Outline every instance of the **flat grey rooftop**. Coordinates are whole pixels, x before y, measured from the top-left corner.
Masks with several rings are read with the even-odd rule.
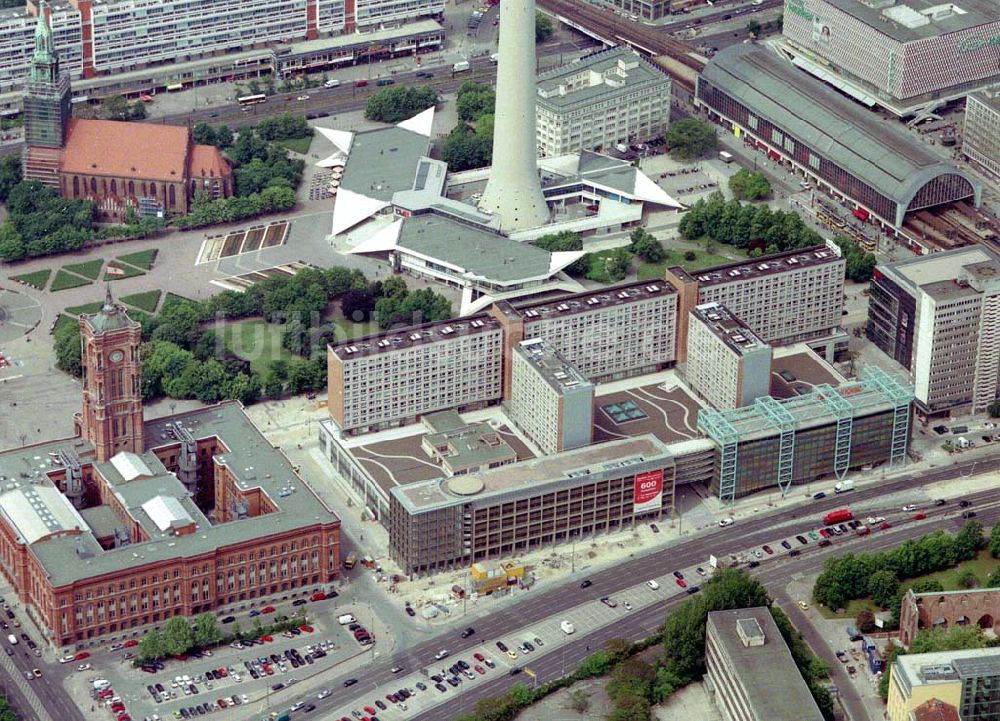
[[[913,26],[907,20],[931,8],[939,8],[947,4],[937,0],[903,0],[886,8],[897,8],[888,14],[882,9],[871,6],[859,0],[825,0],[831,5],[853,16],[878,31],[900,42],[911,42],[957,32],[998,20],[998,8],[995,0],[956,0],[952,3],[964,12],[950,14],[925,24]],[[909,8],[911,12],[899,8]]]
[[[419,36],[423,34],[443,31],[441,25],[433,20],[426,18],[407,23],[400,27],[384,28],[362,34],[351,34],[298,42],[283,47],[279,46],[275,53],[281,59],[335,49],[357,48],[366,50],[372,46],[388,41]]]
[[[678,266],[672,266],[667,269],[675,276],[687,282],[697,282],[700,287],[704,287],[742,281],[758,277],[789,272],[816,265],[845,262],[842,257],[825,245],[818,245],[802,249],[786,251],[754,259],[737,261],[703,269],[692,274]]]
[[[555,112],[563,112],[590,107],[598,103],[615,100],[626,94],[659,91],[668,96],[669,77],[627,47],[619,46],[589,55],[539,75],[537,87],[537,105]]]
[[[708,613],[708,623],[723,652],[729,659],[729,667],[735,671],[736,683],[742,690],[755,718],[770,721],[819,721],[823,717],[791,655],[767,607],[757,607],[712,612]],[[744,630],[763,631],[764,645],[744,646],[736,629],[742,620]],[[744,622],[751,620],[756,621],[756,625]]]
[[[397,242],[398,246],[437,260],[471,278],[507,282],[548,276],[552,259],[551,253],[533,245],[512,240],[496,232],[433,213],[427,213],[405,219]]]
[[[943,682],[953,681],[958,671],[956,665],[961,658],[965,664],[966,671],[976,667],[971,664],[983,662],[996,672],[997,664],[996,659],[1000,659],[1000,648],[984,648],[917,654],[908,654],[897,657],[898,671],[904,678],[907,686],[911,687]],[[954,670],[955,674],[950,674],[945,671],[946,666]]]
[[[906,206],[921,187],[939,175],[956,173],[969,181],[973,188],[981,187],[979,181],[939,158],[903,131],[841,95],[831,87],[800,70],[769,49],[750,43],[731,46],[718,52],[703,71],[698,84],[706,81],[830,160],[901,206]]]
[[[396,126],[356,133],[346,162],[340,187],[368,197],[387,202],[391,201],[394,193],[413,188],[415,175],[421,159],[429,153],[430,142],[428,137]]]
[[[896,282],[912,290],[934,283],[956,279],[964,266],[989,261],[1000,262],[1000,258],[983,246],[973,245],[878,266],[879,270]]]
[[[592,385],[586,377],[574,366],[561,357],[554,347],[542,338],[535,338],[523,341],[515,347],[515,351],[529,363],[551,388],[561,395],[566,393],[568,389],[583,387]]]

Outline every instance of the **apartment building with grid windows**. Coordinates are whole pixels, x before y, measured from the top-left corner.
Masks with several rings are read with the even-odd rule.
[[[684,360],[689,337],[690,314],[699,304],[714,303],[722,305],[751,330],[763,342],[776,345],[826,338],[838,334],[842,315],[845,262],[834,245],[822,245],[714,267],[692,274],[677,266],[668,267],[666,281],[677,289],[679,298],[678,343],[679,362]]]
[[[962,152],[966,157],[994,175],[1000,177],[1000,91],[993,93],[983,93],[971,94],[967,97],[963,136]]]
[[[540,338],[523,341],[516,346],[512,355],[512,388],[507,404],[508,414],[521,430],[546,454],[552,454],[590,444],[592,432],[594,387],[577,369],[564,360],[550,343]]]
[[[997,46],[1000,41],[1000,18],[995,0],[956,0],[944,3],[937,0],[788,0],[785,5],[783,29],[778,46],[796,65],[868,107],[880,106],[900,116],[926,111],[978,89],[1000,83],[1000,73],[996,61]]]
[[[982,246],[972,246],[913,259],[877,266],[872,278],[866,336],[878,347],[910,371],[915,388],[917,413],[927,418],[966,412],[983,412],[1000,394],[1000,257]]]
[[[682,374],[693,390],[717,409],[728,409],[747,405],[757,398],[769,395],[772,348],[762,341],[723,305],[716,303],[697,305],[690,315],[687,348],[687,359]]]
[[[118,74],[157,65],[185,62],[215,55],[242,52],[256,48],[265,49],[274,44],[311,40],[354,31],[361,33],[378,30],[384,24],[440,15],[444,9],[444,0],[241,0],[223,3],[214,0],[61,0],[49,5],[56,47],[65,67],[74,78],[89,78],[103,74]],[[32,50],[33,32],[38,13],[38,0],[28,0],[24,8],[0,11],[0,93],[20,87],[28,73]]]
[[[536,129],[538,150],[541,155],[552,156],[597,149],[609,149],[620,143],[626,144],[650,139],[666,132],[670,113],[671,79],[629,47],[615,47],[600,51],[568,64],[543,73],[538,77],[536,107]]]
[[[503,356],[503,331],[500,324],[489,315],[425,324],[331,345],[328,349],[328,405],[332,417],[342,431],[353,434],[413,423],[425,414],[446,409],[469,410],[499,402],[501,394],[501,360]]]

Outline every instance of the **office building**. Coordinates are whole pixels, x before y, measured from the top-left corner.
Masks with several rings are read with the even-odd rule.
[[[880,224],[887,233],[895,234],[904,224],[907,214],[963,199],[980,205],[982,190],[979,180],[936,155],[902,130],[891,125],[769,50],[752,43],[731,46],[716,53],[698,79],[695,104],[748,144],[765,151],[770,158],[791,168],[820,190],[847,199],[858,217]],[[952,69],[945,63],[935,66],[950,74]],[[857,58],[871,58],[871,52],[858,52]]]
[[[548,341],[539,338],[523,341],[516,346],[511,357],[511,393],[506,407],[511,418],[544,454],[553,454],[590,444],[593,418],[594,387],[577,369],[565,361]]]
[[[996,63],[997,39],[1000,35],[1000,20],[994,0],[959,0],[949,3],[927,0],[790,0],[786,3],[780,49],[798,66],[870,108],[878,106],[900,116],[921,115],[975,90],[1000,83],[1000,71]]]
[[[341,430],[349,434],[362,433],[413,422],[424,414],[450,409],[467,410],[499,402],[501,395],[501,361],[503,357],[503,330],[493,317],[485,315],[459,320],[425,324],[333,344],[328,348],[328,405],[331,415]]]
[[[684,369],[684,377],[697,393],[717,409],[729,409],[747,405],[757,398],[769,395],[771,370],[772,348],[755,336],[754,332],[727,310],[726,306],[716,303],[698,305],[690,314],[687,347],[687,359]]]
[[[833,387],[828,384],[817,385],[810,393],[778,401],[770,396],[759,397],[749,406],[723,411],[708,409],[699,412],[697,427],[716,443],[716,470],[711,483],[711,491],[725,503],[762,489],[777,486],[784,495],[792,485],[804,484],[824,478],[843,479],[850,469],[884,463],[893,466],[905,464],[910,437],[912,390],[875,366],[862,367],[861,380]]]
[[[666,281],[677,289],[679,298],[678,339],[678,360],[683,361],[689,335],[689,314],[699,305],[713,302],[722,305],[751,330],[763,343],[782,345],[802,341],[816,341],[842,335],[839,330],[842,314],[845,261],[833,246],[816,246],[709,268],[691,274],[678,266],[667,268]]]
[[[965,156],[980,167],[996,176],[1000,177],[1000,92],[996,93],[975,93],[967,96],[963,135],[962,151]]]
[[[986,648],[905,655],[900,655],[892,665],[887,703],[887,717],[889,721],[910,721],[911,715],[933,699],[956,709],[961,721],[991,721],[1000,715],[1000,649]]]
[[[910,371],[915,390],[916,409],[925,418],[944,416],[954,413],[983,412],[1000,394],[1000,257],[983,246],[976,245],[878,266],[872,278],[866,336],[880,349]]]
[[[552,156],[589,150],[614,149],[616,145],[642,142],[666,133],[670,114],[671,80],[667,75],[628,47],[613,47],[590,55],[539,75],[536,102],[537,147],[541,155]]]
[[[819,721],[823,717],[767,607],[749,608],[710,612],[707,617],[705,646],[706,686],[725,721]]]
[[[81,317],[84,408],[75,418],[78,436],[0,452],[0,475],[9,480],[0,491],[0,569],[47,642],[58,648],[88,646],[141,633],[178,615],[191,616],[305,593],[339,577],[339,518],[304,483],[286,457],[266,440],[235,401],[142,423],[138,326],[109,296],[100,312]]]
[[[573,450],[553,456],[530,459],[490,471],[444,479],[438,477],[390,488],[388,523],[390,557],[408,574],[422,574],[470,564],[491,557],[507,557],[537,546],[627,526],[640,519],[653,520],[672,513],[675,459],[665,445],[650,434]]]
[[[73,79],[140,71],[146,68],[257,49],[266,54],[270,45],[332,37],[344,33],[377,31],[386,24],[442,15],[444,0],[256,0],[237,0],[223,4],[210,0],[111,0],[102,3],[91,0],[65,0],[50,5],[55,46]],[[9,91],[21,86],[28,75],[33,46],[32,33],[38,13],[38,0],[29,0],[24,8],[0,10],[0,91]]]
[[[901,605],[899,633],[901,644],[910,648],[920,631],[938,626],[950,628],[959,625],[975,624],[986,631],[1000,632],[1000,589],[987,588],[958,591],[915,593],[910,589],[904,594]]]

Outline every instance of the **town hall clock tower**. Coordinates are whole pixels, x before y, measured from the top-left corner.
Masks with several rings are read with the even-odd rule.
[[[81,359],[83,370],[83,411],[78,417],[78,433],[95,446],[97,461],[106,461],[120,451],[144,452],[143,419],[139,349],[141,341],[141,325],[129,318],[123,306],[115,302],[108,287],[105,303],[98,313],[80,315],[80,322],[82,350]]]

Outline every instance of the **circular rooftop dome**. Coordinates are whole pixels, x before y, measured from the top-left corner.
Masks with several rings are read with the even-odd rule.
[[[466,475],[454,476],[447,481],[448,490],[457,495],[467,496],[474,495],[482,491],[484,487],[484,483],[480,478],[467,474]]]

